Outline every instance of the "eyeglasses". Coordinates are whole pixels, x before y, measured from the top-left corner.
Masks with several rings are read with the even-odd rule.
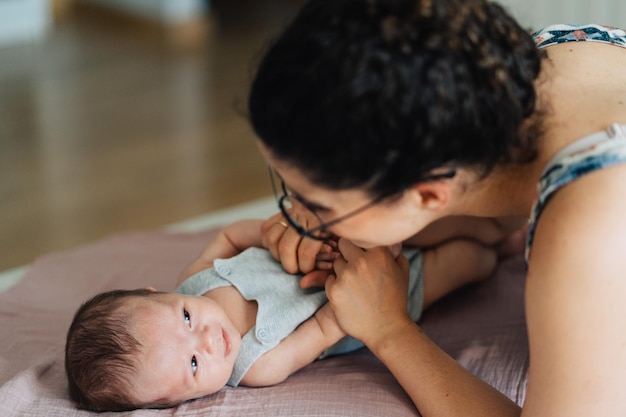
[[[324,241],[331,237],[331,233],[327,230],[332,226],[351,217],[355,216],[377,204],[392,195],[386,194],[377,197],[368,203],[339,217],[325,223],[317,212],[316,208],[296,194],[290,193],[281,177],[279,177],[282,195],[278,195],[275,177],[277,175],[270,166],[269,174],[273,192],[277,200],[280,211],[291,227],[292,227],[303,237],[307,237],[315,240]],[[299,221],[295,219],[293,215],[299,209],[303,209],[307,212],[313,215],[314,226],[307,228],[301,225]],[[453,169],[442,174],[435,174],[423,177],[422,181],[433,181],[441,179],[452,178],[456,175],[456,170]],[[308,220],[312,216],[307,216]]]

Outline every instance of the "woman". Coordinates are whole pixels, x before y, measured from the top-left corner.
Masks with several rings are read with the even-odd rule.
[[[480,0],[322,0],[310,2],[265,54],[253,84],[249,104],[251,121],[258,135],[260,150],[283,185],[282,214],[267,221],[267,245],[287,269],[311,271],[322,240],[332,234],[340,236],[334,272],[324,281],[330,302],[343,330],[362,341],[383,361],[408,393],[423,416],[626,416],[626,403],[620,399],[626,380],[626,258],[622,255],[626,242],[626,192],[626,77],[626,35],[623,31],[595,26],[554,26],[532,37],[497,5]],[[490,218],[494,240],[515,227],[517,219],[530,217],[528,236],[527,321],[531,356],[527,396],[522,409],[465,370],[433,344],[405,312],[406,261],[379,247],[405,241],[428,242],[429,229],[463,226],[466,216]],[[311,275],[309,286],[319,282],[319,276]],[[355,262],[355,253],[368,253]]]

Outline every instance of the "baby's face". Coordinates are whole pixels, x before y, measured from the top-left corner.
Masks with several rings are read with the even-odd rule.
[[[216,392],[224,386],[230,377],[241,345],[241,335],[221,306],[212,299],[202,296],[189,296],[172,293],[165,293],[147,297],[134,299],[131,307],[129,320],[132,324],[131,331],[142,345],[139,355],[137,378],[133,383],[137,399],[141,401],[152,402],[165,398],[174,402],[181,402]]]

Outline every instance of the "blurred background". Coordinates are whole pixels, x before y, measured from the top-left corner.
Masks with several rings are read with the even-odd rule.
[[[0,271],[24,265],[45,253],[67,249],[117,232],[155,228],[271,195],[266,168],[256,148],[254,136],[245,117],[246,94],[255,66],[267,42],[296,12],[305,0],[0,0]],[[556,22],[595,22],[626,27],[626,2],[622,0],[501,0],[530,30]]]
[[[298,0],[229,0],[205,2],[194,0],[1,0],[0,5],[0,271],[25,264],[44,253],[66,249],[120,231],[154,228],[271,195],[267,168],[259,154],[245,116],[246,94],[258,58],[269,38],[284,25],[302,3]]]

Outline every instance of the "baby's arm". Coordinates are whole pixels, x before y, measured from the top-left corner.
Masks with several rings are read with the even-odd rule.
[[[273,349],[266,353],[254,363],[242,380],[242,385],[255,386],[265,386],[279,383],[298,370],[311,363],[326,349],[340,340],[345,334],[338,324],[329,304],[325,304],[314,316],[303,323],[296,330]],[[494,249],[472,240],[456,239],[424,251],[423,260],[424,288],[424,309],[438,299],[466,284],[481,281],[490,276],[496,264],[497,256]]]
[[[261,247],[261,225],[264,220],[256,219],[238,221],[228,225],[221,229],[218,234],[214,237],[198,258],[186,268],[179,279],[177,284],[181,283],[186,279],[196,273],[212,266],[215,259],[229,258],[238,254],[249,247]]]
[[[329,304],[325,304],[310,318],[304,322],[291,334],[284,339],[274,348],[262,355],[251,367],[241,381],[242,385],[251,386],[268,386],[282,382],[292,374],[309,364],[315,361],[324,350],[336,343],[345,336],[345,332],[340,328]]]

